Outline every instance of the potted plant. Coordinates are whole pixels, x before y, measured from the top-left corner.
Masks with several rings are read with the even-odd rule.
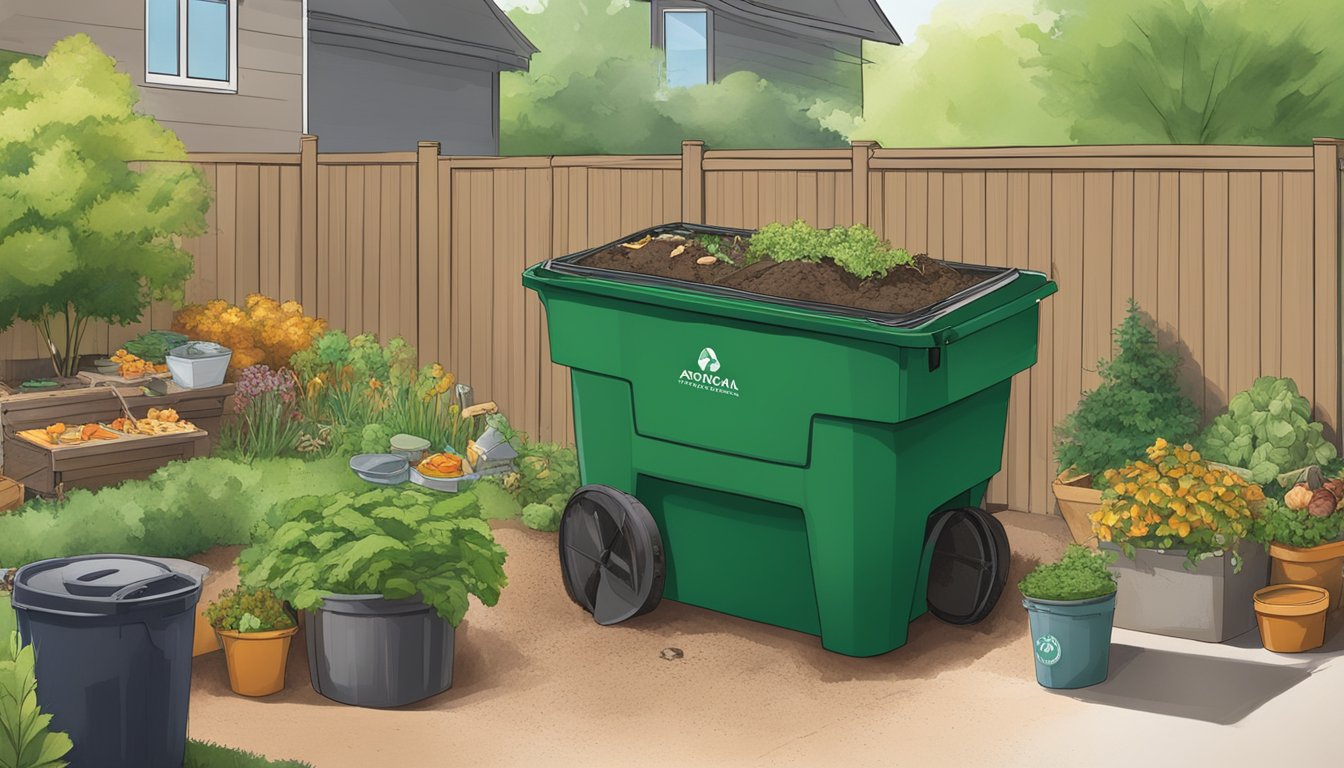
[[[1107,566],[1114,558],[1113,553],[1097,553],[1077,544],[1071,544],[1059,561],[1038,566],[1018,584],[1030,622],[1037,681],[1042,687],[1064,689],[1085,687],[1105,681],[1108,672],[1110,641],[1116,602],[1116,579]]]
[[[259,697],[273,694],[283,689],[286,664],[292,638],[298,630],[294,618],[286,611],[282,601],[269,589],[241,588],[236,590],[225,590],[206,610],[207,619],[222,641],[231,687],[235,693],[246,696]]]
[[[269,588],[303,613],[312,686],[321,694],[342,703],[373,707],[398,707],[439,693],[451,687],[455,628],[461,622],[472,594],[488,607],[496,603],[507,580],[502,567],[507,554],[494,540],[488,524],[478,516],[476,502],[471,493],[445,497],[420,491],[385,488],[364,492],[349,492],[295,499],[272,510],[255,529],[254,544],[239,555],[243,584]]]
[[[1183,442],[1197,432],[1200,414],[1191,400],[1182,393],[1178,379],[1180,357],[1160,350],[1156,336],[1144,321],[1138,304],[1131,298],[1125,319],[1112,333],[1117,352],[1113,359],[1097,362],[1102,384],[1084,394],[1077,407],[1056,429],[1055,458],[1062,472],[1053,483],[1054,494],[1075,541],[1082,544],[1091,542],[1093,535],[1090,517],[1101,504],[1105,470],[1120,468],[1132,460],[1142,458],[1147,447],[1160,437]]]
[[[1250,481],[1270,488],[1272,496],[1282,486],[1291,486],[1287,476],[1299,474],[1307,468],[1329,464],[1338,457],[1337,448],[1323,437],[1323,424],[1310,421],[1311,406],[1308,400],[1300,395],[1295,382],[1290,378],[1261,377],[1247,390],[1239,393],[1230,400],[1227,410],[1215,418],[1196,443],[1206,460],[1232,468]]]
[[[1124,552],[1110,567],[1117,573],[1119,587],[1115,626],[1218,643],[1252,629],[1256,625],[1251,597],[1268,582],[1268,563],[1264,548],[1254,539],[1256,514],[1265,501],[1262,489],[1233,472],[1214,468],[1190,445],[1175,446],[1160,438],[1148,449],[1146,458],[1106,472],[1102,506],[1091,516],[1103,549]]]
[[[1270,583],[1311,585],[1325,589],[1330,595],[1330,608],[1338,608],[1344,590],[1344,511],[1339,510],[1344,501],[1344,482],[1336,478],[1315,489],[1306,483],[1297,484],[1287,491],[1283,500],[1269,499],[1259,521],[1259,539],[1267,545],[1271,560]]]

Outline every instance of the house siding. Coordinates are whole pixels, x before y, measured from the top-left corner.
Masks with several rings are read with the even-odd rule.
[[[496,70],[416,59],[342,44],[342,36],[314,32],[310,38],[309,65],[309,131],[319,136],[323,151],[344,152],[394,151],[414,148],[418,141],[440,141],[442,153],[454,155],[493,155],[498,153],[498,74]]]
[[[56,41],[83,31],[118,62],[118,69],[129,75],[140,90],[139,111],[154,115],[160,123],[176,132],[190,151],[295,151],[302,128],[302,0],[246,0],[239,4],[238,61],[238,93],[232,94],[171,87],[145,83],[144,0],[10,0],[0,11],[0,48],[44,55]]]
[[[707,9],[713,12],[712,40],[714,77],[717,81],[734,72],[748,71],[784,88],[816,97],[839,101],[855,107],[862,106],[861,39],[817,30],[804,35],[801,28],[789,29],[780,28],[767,21],[745,18],[712,5],[691,0],[652,0],[651,33],[653,45],[662,46],[662,14],[664,10]]]

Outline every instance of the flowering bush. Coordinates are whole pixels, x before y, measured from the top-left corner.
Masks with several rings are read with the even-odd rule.
[[[1102,504],[1092,516],[1093,526],[1100,540],[1116,542],[1131,559],[1136,548],[1185,549],[1192,564],[1201,556],[1231,549],[1235,568],[1239,568],[1240,559],[1234,550],[1240,540],[1251,536],[1257,512],[1265,499],[1262,489],[1232,472],[1214,469],[1188,444],[1176,448],[1160,437],[1147,451],[1147,460],[1132,461],[1120,470],[1106,470]]]
[[[319,336],[311,346],[294,354],[290,362],[303,384],[303,412],[310,421],[331,424],[343,430],[342,451],[353,452],[384,443],[380,436],[402,433],[414,435],[430,441],[437,448],[450,446],[462,453],[468,440],[478,432],[478,419],[462,419],[459,407],[453,400],[455,377],[436,363],[417,368],[417,351],[399,336],[381,345],[372,333],[351,337],[340,331],[330,331]],[[366,426],[380,425],[374,434],[366,434]]]
[[[271,370],[267,365],[255,365],[243,370],[237,381],[234,402],[234,410],[238,418],[225,422],[221,428],[221,451],[247,460],[279,457],[296,450],[300,438],[304,433],[303,416],[298,403],[296,378],[290,370]]]
[[[250,294],[242,307],[234,306],[223,300],[215,300],[202,305],[189,305],[175,313],[173,330],[186,334],[193,339],[212,341],[231,348],[230,373],[235,374],[254,365],[264,364],[273,369],[285,368],[295,353],[309,348],[317,337],[325,331],[326,323],[321,319],[305,316],[301,305],[294,301],[279,302],[260,294]]]

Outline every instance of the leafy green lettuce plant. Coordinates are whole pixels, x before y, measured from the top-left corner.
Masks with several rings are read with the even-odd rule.
[[[1234,396],[1229,403],[1228,410],[1214,419],[1199,440],[1199,448],[1207,460],[1249,470],[1251,481],[1261,484],[1270,483],[1281,474],[1312,465],[1326,465],[1339,455],[1334,445],[1323,439],[1323,424],[1310,421],[1311,405],[1300,393],[1294,381],[1288,378],[1260,377],[1249,389]]]
[[[254,543],[239,555],[241,581],[247,587],[267,587],[299,610],[314,610],[331,594],[380,594],[389,600],[417,596],[455,627],[468,609],[468,594],[475,595],[485,606],[495,605],[507,580],[503,568],[507,552],[495,542],[488,524],[477,515],[476,501],[469,493],[443,497],[413,490],[381,489],[297,498],[268,512],[254,532]]]
[[[1144,457],[1146,449],[1161,437],[1178,446],[1193,437],[1199,426],[1199,412],[1191,400],[1183,394],[1178,380],[1179,358],[1160,349],[1156,336],[1144,321],[1138,304],[1131,298],[1124,321],[1111,333],[1117,350],[1113,359],[1097,362],[1102,384],[1083,395],[1077,407],[1056,429],[1055,457],[1061,470],[1073,469],[1078,472],[1092,475],[1094,487],[1104,487],[1101,474],[1107,469],[1120,468],[1130,461]]]
[[[1018,587],[1024,597],[1042,600],[1069,601],[1090,599],[1111,594],[1116,591],[1115,575],[1107,567],[1115,558],[1114,552],[1094,552],[1078,544],[1070,544],[1060,561],[1039,565],[1019,582]]]

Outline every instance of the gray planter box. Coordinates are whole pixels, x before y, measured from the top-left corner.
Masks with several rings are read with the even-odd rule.
[[[335,701],[356,706],[381,708],[402,706],[446,691],[451,687],[455,628],[419,599],[387,600],[378,595],[333,595],[326,598],[318,610],[304,612],[311,682],[317,692]]]
[[[1243,541],[1239,547],[1244,563],[1240,573],[1234,573],[1230,556],[1222,555],[1201,560],[1194,571],[1186,570],[1186,551],[1138,549],[1132,561],[1114,544],[1102,543],[1101,549],[1117,553],[1110,570],[1117,575],[1117,600],[1114,627],[1211,642],[1222,642],[1256,628],[1253,593],[1268,584],[1269,558],[1264,548],[1255,542]]]

